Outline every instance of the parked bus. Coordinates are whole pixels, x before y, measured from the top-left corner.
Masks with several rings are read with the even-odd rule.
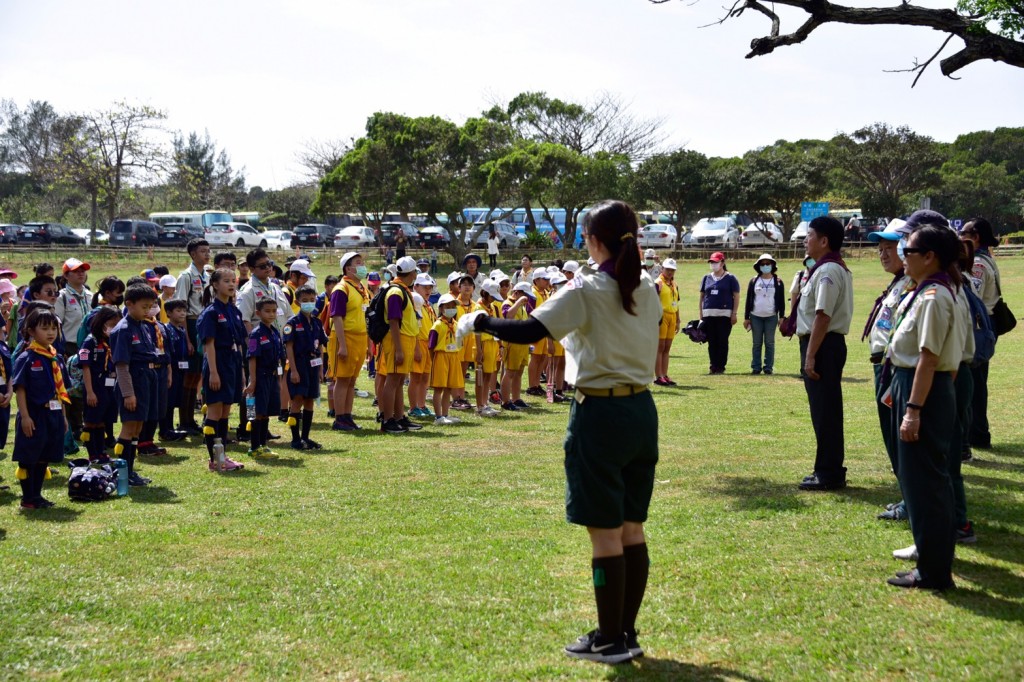
[[[227,223],[234,222],[230,212],[216,210],[208,210],[204,211],[183,211],[155,212],[149,214],[149,220],[162,226],[168,223],[182,223],[200,226],[205,229],[216,223]]]

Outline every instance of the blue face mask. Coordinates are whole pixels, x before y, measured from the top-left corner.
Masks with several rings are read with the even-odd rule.
[[[809,257],[805,259],[804,264],[807,269],[813,268],[815,264],[815,259]]]
[[[905,252],[904,250],[907,245],[907,241],[905,237],[902,237],[897,244],[897,255],[900,260],[901,261],[905,262]]]
[[[357,278],[362,279],[366,279],[368,272],[368,268],[364,265],[356,265],[356,274]]]
[[[315,302],[301,302],[300,305],[300,309],[302,313],[307,314],[312,314],[315,310],[316,305]]]
[[[767,265],[761,265],[759,268],[761,273],[766,274],[770,274],[772,271],[772,267],[773,266],[765,264]]]

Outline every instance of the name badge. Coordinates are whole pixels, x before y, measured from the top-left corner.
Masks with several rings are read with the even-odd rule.
[[[163,355],[165,350],[158,348],[156,349],[155,350],[155,354],[158,355]]]
[[[116,378],[114,377],[107,377],[104,384],[107,387],[114,387],[116,384]]]
[[[446,349],[446,351],[451,352],[455,352],[459,349],[458,348],[457,344],[451,343],[453,344],[447,344]]]
[[[278,364],[276,374],[279,376],[283,375],[283,368],[279,365]]]
[[[678,303],[677,301],[673,301],[671,305],[672,308],[674,309],[678,308]]]
[[[365,313],[368,310],[369,306],[368,304],[363,304],[361,307],[363,312]]]
[[[177,364],[179,369],[189,369],[189,362],[187,361],[179,361]]]
[[[310,360],[310,366],[313,367],[317,367],[322,365],[322,358],[315,358]]]
[[[711,292],[712,295],[718,295],[718,289],[716,288],[717,289],[712,289]]]
[[[62,410],[62,406],[60,400],[49,400],[49,409],[52,411]]]

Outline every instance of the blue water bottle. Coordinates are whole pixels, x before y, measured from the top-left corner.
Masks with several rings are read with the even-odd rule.
[[[255,395],[249,395],[245,397],[246,412],[246,416],[247,420],[251,422],[256,419],[255,402]]]
[[[124,496],[128,494],[129,490],[129,474],[127,461],[119,458],[111,460],[111,465],[115,470],[117,474],[117,486],[116,491],[118,496]]]

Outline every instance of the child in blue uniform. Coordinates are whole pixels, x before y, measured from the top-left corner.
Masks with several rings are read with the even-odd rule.
[[[160,420],[165,415],[168,402],[168,394],[171,382],[170,360],[166,346],[166,326],[159,321],[161,310],[158,297],[157,301],[151,307],[145,321],[156,348],[157,362],[157,417],[146,421],[141,432],[138,454],[143,455],[165,455],[168,450],[155,444],[154,440]]]
[[[202,373],[205,402],[208,408],[203,430],[210,460],[210,471],[217,471],[213,450],[215,438],[220,437],[222,444],[227,441],[229,415],[231,405],[239,401],[242,378],[242,361],[241,348],[246,342],[246,332],[241,313],[232,301],[236,292],[237,282],[234,270],[222,268],[212,272],[209,286],[204,294],[205,307],[197,321],[197,338],[203,349]],[[244,465],[226,457],[224,467],[226,471],[242,469]]]
[[[112,308],[100,308],[90,318],[88,335],[84,340],[78,353],[78,361],[83,373],[83,382],[85,393],[85,404],[83,418],[84,427],[82,439],[85,444],[90,461],[99,462],[109,459],[104,455],[104,441],[106,425],[117,421],[117,402],[115,394],[116,374],[110,351],[109,340],[110,334],[120,319],[120,314]]]
[[[249,371],[249,380],[244,390],[245,395],[255,397],[255,419],[252,424],[249,454],[254,457],[273,457],[274,454],[267,445],[269,438],[269,415],[280,412],[280,395],[278,378],[282,373],[282,362],[285,357],[284,345],[280,334],[274,325],[277,315],[277,302],[271,298],[263,298],[256,303],[256,312],[260,322],[250,333],[247,348]]]
[[[126,289],[125,300],[126,316],[116,325],[110,335],[111,360],[114,364],[117,378],[116,385],[116,396],[120,407],[121,431],[114,448],[115,457],[126,459],[129,471],[129,485],[142,487],[152,481],[140,476],[134,468],[139,438],[144,422],[159,417],[158,407],[159,399],[158,394],[157,351],[147,318],[158,294],[150,287],[143,284],[132,284]]]
[[[171,383],[168,393],[166,409],[162,416],[159,435],[161,440],[169,442],[182,440],[188,436],[184,431],[175,431],[173,419],[175,409],[182,401],[184,375],[190,367],[187,339],[187,302],[179,299],[175,299],[165,302],[164,309],[169,321],[165,326],[165,347],[168,357],[171,376]]]
[[[308,438],[314,413],[314,402],[319,396],[323,373],[322,349],[328,340],[320,320],[314,316],[316,292],[311,286],[305,285],[296,290],[295,299],[301,311],[289,319],[283,329],[283,337],[290,369],[288,387],[291,400],[289,422],[292,432],[292,449],[321,449],[322,445]],[[299,425],[301,415],[301,437]]]
[[[21,509],[39,509],[52,507],[53,503],[43,498],[41,493],[43,482],[48,473],[48,462],[58,463],[64,459],[64,434],[67,428],[65,406],[71,402],[64,384],[64,367],[53,345],[60,333],[60,322],[54,311],[43,308],[31,312],[25,319],[25,330],[31,341],[14,363],[11,380],[17,395],[18,411],[13,459],[19,466],[17,474],[22,490]]]

